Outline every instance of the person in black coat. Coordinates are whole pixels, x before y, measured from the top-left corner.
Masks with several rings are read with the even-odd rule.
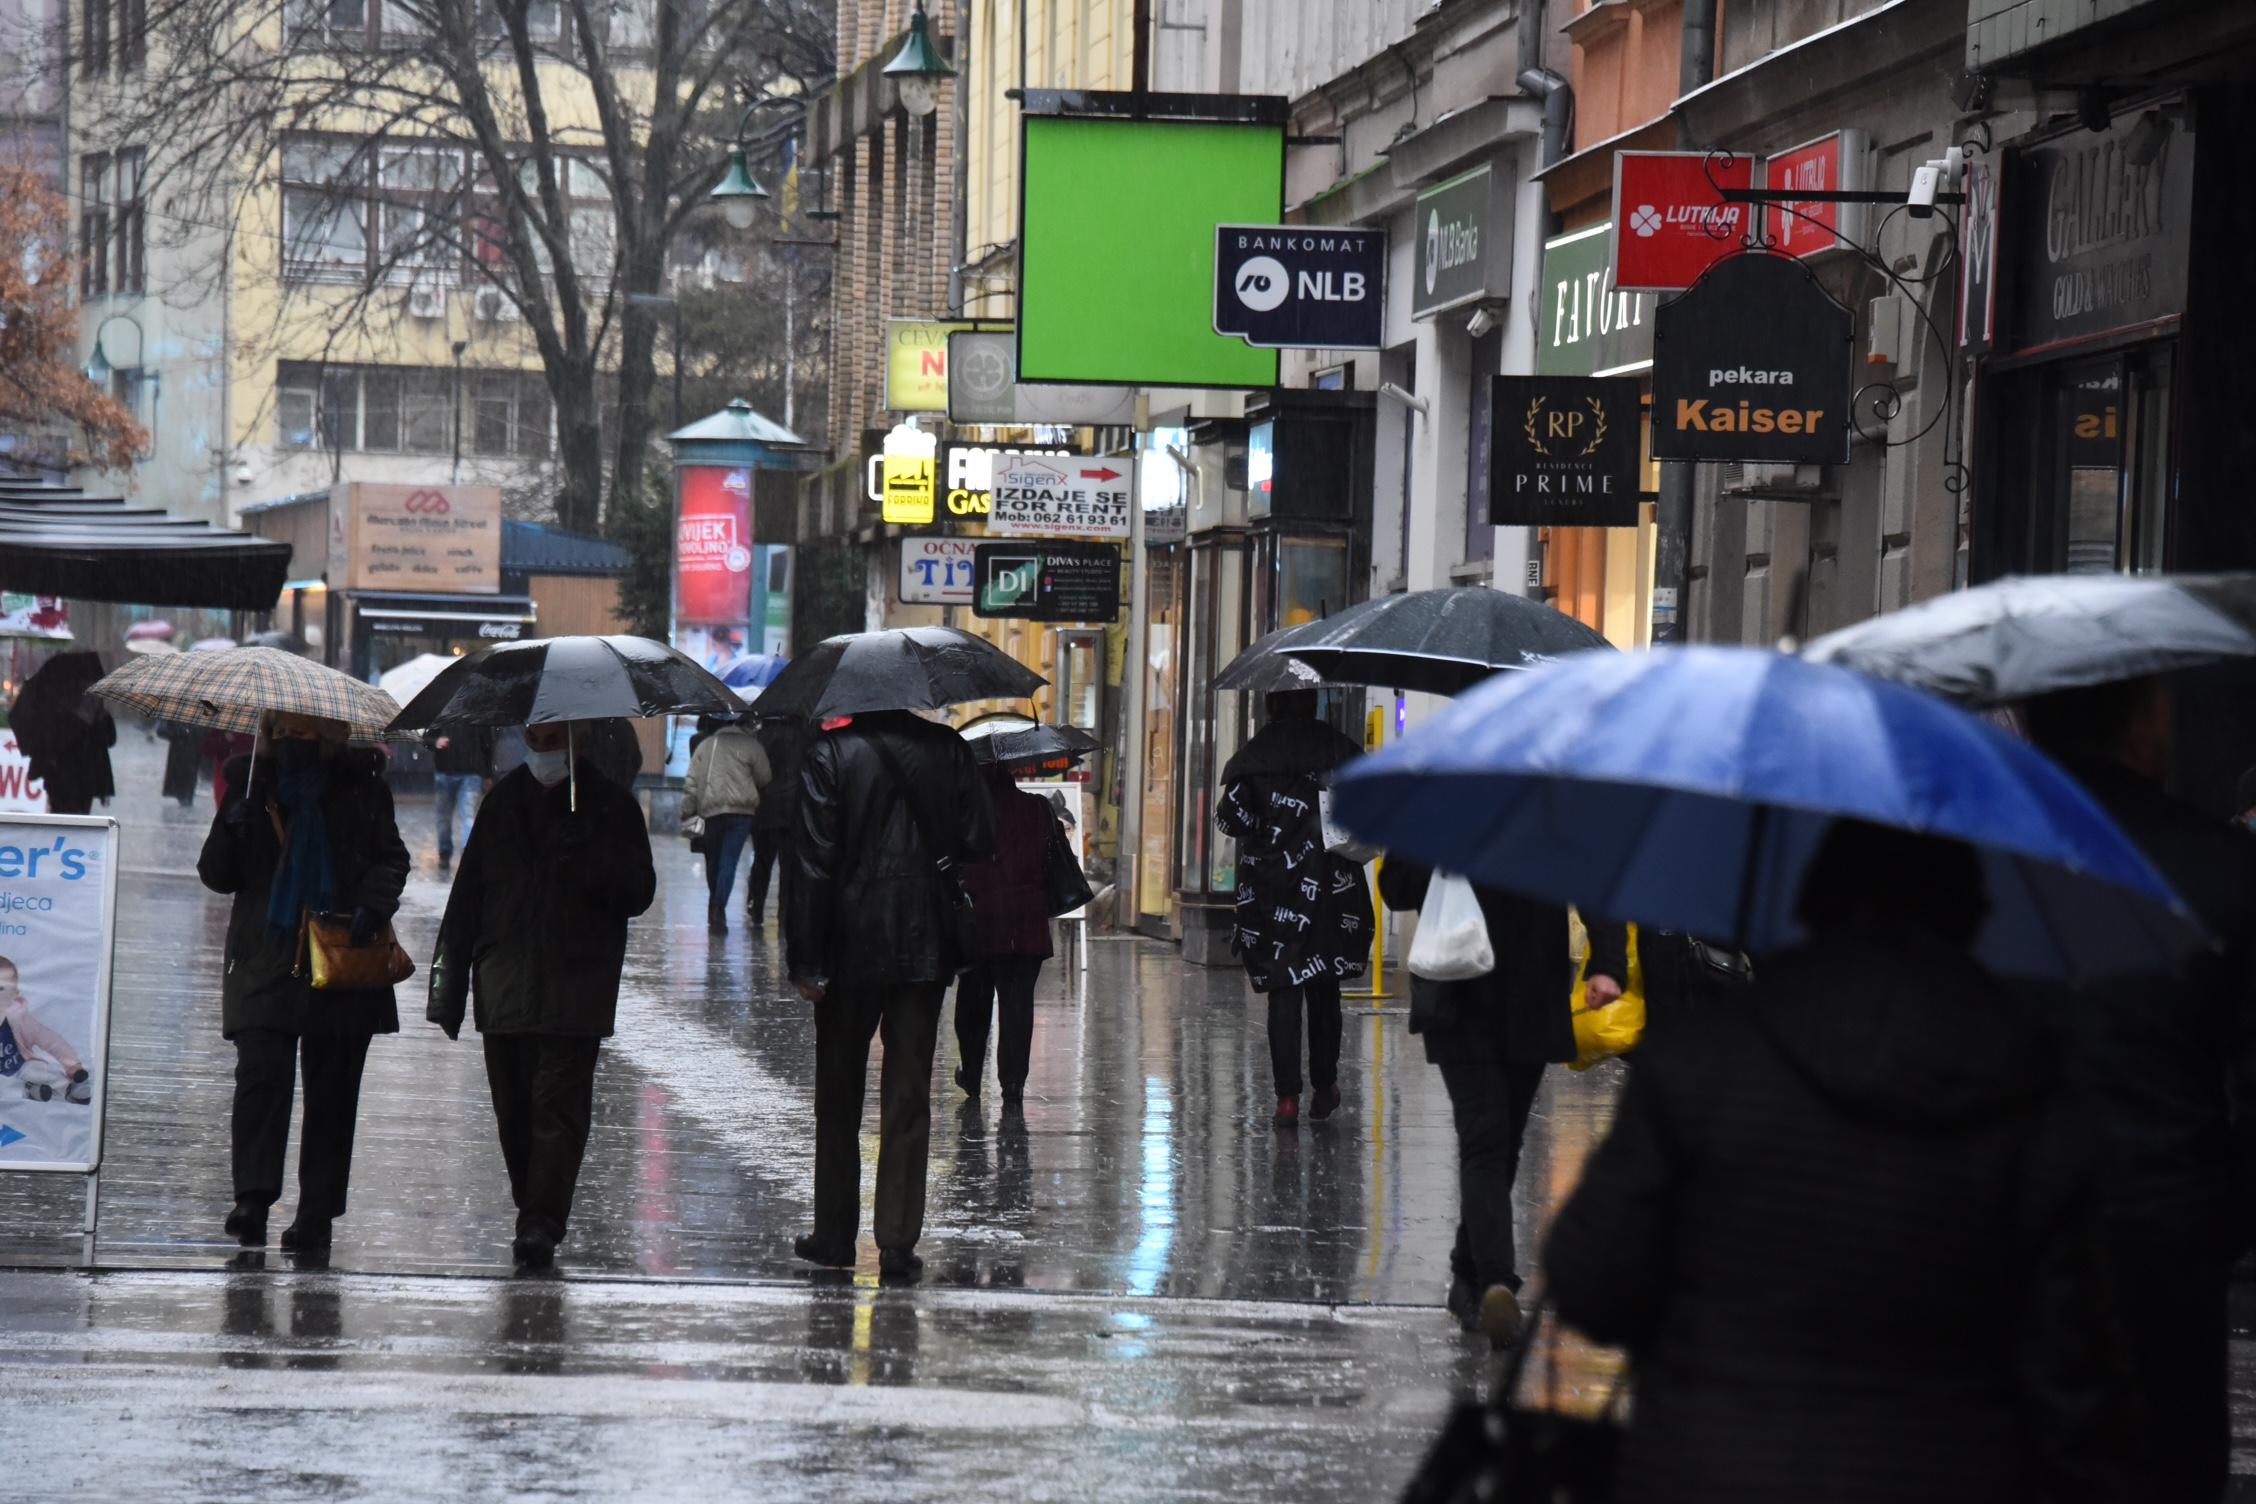
[[[785,876],[777,897],[779,918],[789,899],[790,850],[798,816],[800,764],[808,734],[804,721],[776,720],[761,724],[758,733],[773,773],[752,823],[753,858],[748,878],[747,917],[755,928],[763,922],[772,873],[780,868]]]
[[[277,714],[266,727],[270,756],[234,758],[225,770],[230,799],[215,818],[199,858],[198,874],[207,889],[232,896],[222,990],[222,1028],[238,1052],[232,1126],[235,1205],[224,1225],[246,1248],[264,1245],[269,1207],[279,1198],[297,1075],[302,1067],[305,1104],[299,1163],[299,1207],[281,1242],[286,1250],[317,1255],[330,1247],[333,1221],[345,1213],[360,1082],[372,1035],[398,1031],[393,989],[314,991],[301,960],[300,918],[307,911],[350,915],[354,942],[372,940],[397,910],[409,865],[379,753],[347,748],[348,729],[340,722]]]
[[[1680,1504],[2004,1504],[2145,1495],[2119,1493],[2125,1399],[2107,1330],[2096,1230],[2092,1150],[2063,1087],[2039,1011],[1988,976],[1968,952],[1987,905],[1978,855],[1957,843],[1843,821],[1820,844],[1800,893],[1807,945],[1756,960],[1750,995],[1704,1008],[1700,1024],[1643,1045],[1611,1127],[1555,1221],[1543,1256],[1547,1288],[1560,1316],[1596,1340],[1629,1349],[1634,1399],[1612,1500]]]
[[[2025,718],[2032,739],[2060,760],[2183,897],[2219,946],[2189,958],[2176,974],[2138,976],[2048,995],[2041,1001],[2046,1018],[2060,1029],[2070,1074],[2102,1136],[2106,1247],[2139,1382],[2141,1478],[2152,1501],[2216,1501],[2226,1486],[2229,1463],[2228,1290],[2233,1262],[2249,1245],[2256,1218],[2256,836],[2172,798],[2162,786],[2172,764],[2171,705],[2161,679],[2147,678],[2047,696],[2027,704]]]
[[[790,905],[784,913],[790,979],[817,1009],[815,1227],[793,1245],[800,1258],[826,1267],[851,1267],[858,1238],[861,1122],[870,1040],[882,1028],[884,1046],[874,1226],[882,1276],[912,1279],[922,1267],[913,1250],[922,1233],[930,1122],[930,1090],[939,1016],[948,981],[968,962],[954,935],[959,879],[949,868],[987,860],[994,850],[994,807],[968,747],[956,732],[901,711],[859,715],[812,738],[803,757]]]
[[[445,909],[432,969],[427,1017],[456,1039],[470,998],[482,1040],[501,1147],[518,1213],[512,1253],[524,1268],[548,1268],[565,1233],[592,1118],[593,1081],[601,1041],[613,1032],[630,920],[646,911],[655,898],[656,880],[645,820],[637,800],[584,756],[578,761],[575,793],[565,723],[527,727],[525,763],[496,784],[479,810]]]
[[[1278,1128],[1296,1127],[1300,1116],[1302,1015],[1306,1012],[1311,1118],[1327,1119],[1340,1103],[1337,1072],[1342,1032],[1340,981],[1366,971],[1372,946],[1373,908],[1361,865],[1325,849],[1319,805],[1322,786],[1333,770],[1362,753],[1357,743],[1317,717],[1317,692],[1297,689],[1267,695],[1269,722],[1224,765],[1216,817],[1217,829],[1239,841],[1233,949],[1239,954],[1254,990],[1268,999],[1268,1037],[1278,1105],[1273,1120]]]
[[[1044,960],[1054,953],[1044,868],[1047,845],[1059,822],[1053,805],[1043,796],[1019,788],[1008,766],[990,766],[984,771],[995,811],[995,851],[987,861],[966,866],[962,878],[971,897],[978,944],[975,962],[964,971],[957,987],[954,1020],[960,1060],[955,1082],[972,1098],[980,1096],[992,1020],[1001,1018],[995,1061],[1005,1114],[1020,1112],[1030,1067],[1035,992]]]
[[[1488,975],[1452,983],[1412,977],[1409,1031],[1421,1035],[1428,1060],[1439,1067],[1451,1103],[1459,1158],[1460,1219],[1452,1255],[1448,1307],[1469,1330],[1478,1327],[1499,1347],[1517,1340],[1522,1317],[1516,1296],[1522,1285],[1513,1226],[1513,1194],[1526,1127],[1548,1065],[1576,1058],[1572,1002],[1575,973],[1566,908],[1492,889],[1475,888],[1497,963]],[[1627,930],[1620,923],[1589,921],[1588,1004],[1595,1009],[1619,996],[1627,980]],[[1425,904],[1432,869],[1391,856],[1380,867],[1380,896],[1391,910],[1418,910]]]

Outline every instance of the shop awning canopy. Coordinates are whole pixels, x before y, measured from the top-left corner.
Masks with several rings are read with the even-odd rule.
[[[0,587],[9,591],[103,602],[261,611],[274,607],[290,567],[291,546],[116,497],[87,495],[78,488],[0,478]]]

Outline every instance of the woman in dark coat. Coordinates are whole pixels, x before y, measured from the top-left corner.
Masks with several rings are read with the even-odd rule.
[[[1307,1015],[1309,1077],[1315,1089],[1309,1116],[1326,1119],[1339,1105],[1337,1071],[1342,1029],[1339,982],[1365,972],[1371,951],[1373,909],[1362,867],[1326,850],[1321,826],[1320,785],[1332,770],[1360,754],[1360,746],[1317,717],[1315,691],[1274,692],[1266,698],[1270,721],[1224,766],[1216,827],[1239,841],[1234,945],[1253,988],[1268,997],[1268,1032],[1278,1106],[1273,1120],[1278,1127],[1297,1126],[1303,1081],[1300,1058],[1303,1008]]]
[[[2064,1097],[2040,1019],[1978,966],[1967,950],[1987,905],[1977,856],[1958,844],[1844,822],[1823,843],[1802,889],[1807,946],[1757,961],[1750,995],[1704,1008],[1700,1023],[1643,1048],[1611,1129],[1554,1225],[1543,1264],[1560,1316],[1598,1340],[1630,1349],[1635,1401],[1620,1460],[1616,1501],[1976,1504],[2139,1496],[2112,1491],[2124,1433],[2098,1269],[2092,1151]]]
[[[969,1096],[978,1097],[983,1079],[991,1016],[999,1009],[1001,1024],[996,1066],[1006,1113],[1021,1110],[1030,1061],[1034,993],[1043,961],[1054,954],[1044,875],[1044,852],[1057,816],[1047,798],[1019,789],[1008,768],[990,765],[985,771],[996,814],[996,849],[991,859],[962,868],[962,883],[971,896],[980,954],[959,980],[955,1004],[955,1026],[961,1063],[955,1081]]]
[[[330,1247],[332,1220],[344,1214],[361,1077],[372,1036],[399,1028],[392,988],[314,993],[300,959],[300,918],[307,911],[350,914],[356,942],[375,936],[397,911],[409,864],[379,753],[347,748],[343,723],[281,714],[268,722],[271,756],[235,758],[224,771],[231,796],[215,819],[198,862],[198,874],[208,889],[233,896],[222,994],[223,1032],[238,1050],[232,1123],[235,1205],[224,1225],[246,1248],[264,1245],[268,1211],[280,1194],[296,1077],[302,1065],[305,1098],[297,1216],[281,1237],[284,1249],[317,1254]]]

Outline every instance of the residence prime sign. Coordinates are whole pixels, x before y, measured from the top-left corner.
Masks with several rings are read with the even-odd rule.
[[[1388,239],[1383,229],[1222,224],[1216,226],[1213,328],[1217,334],[1238,337],[1260,348],[1378,349],[1382,342]]]
[[[988,522],[989,534],[1001,537],[1055,536],[1124,539],[1130,535],[1131,507],[1137,504],[1132,461],[1122,458],[1052,458],[1017,456],[995,464]]]
[[[1413,271],[1412,314],[1424,318],[1468,303],[1509,295],[1511,215],[1508,195],[1500,205],[1496,175],[1485,165],[1421,192],[1415,201],[1414,220],[1418,241]]]
[[[1750,251],[1718,262],[1684,295],[1660,305],[1656,317],[1651,448],[1656,459],[1835,465],[1849,459],[1853,322],[1850,313],[1823,290],[1800,261],[1778,254]]]
[[[1116,544],[1034,540],[1022,542],[977,544],[974,553],[973,613],[976,617],[1083,623],[1116,621],[1120,606],[1121,550]]]
[[[1635,377],[1501,376],[1494,377],[1490,451],[1489,520],[1494,525],[1632,527],[1640,521],[1642,383]]]

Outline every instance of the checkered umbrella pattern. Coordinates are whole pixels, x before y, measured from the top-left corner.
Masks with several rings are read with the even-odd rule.
[[[239,647],[221,650],[134,659],[97,682],[89,692],[97,698],[151,717],[201,729],[254,734],[268,712],[286,712],[341,721],[351,727],[353,741],[371,745],[387,739],[386,728],[400,710],[392,695],[338,671],[284,651],[263,647]]]

